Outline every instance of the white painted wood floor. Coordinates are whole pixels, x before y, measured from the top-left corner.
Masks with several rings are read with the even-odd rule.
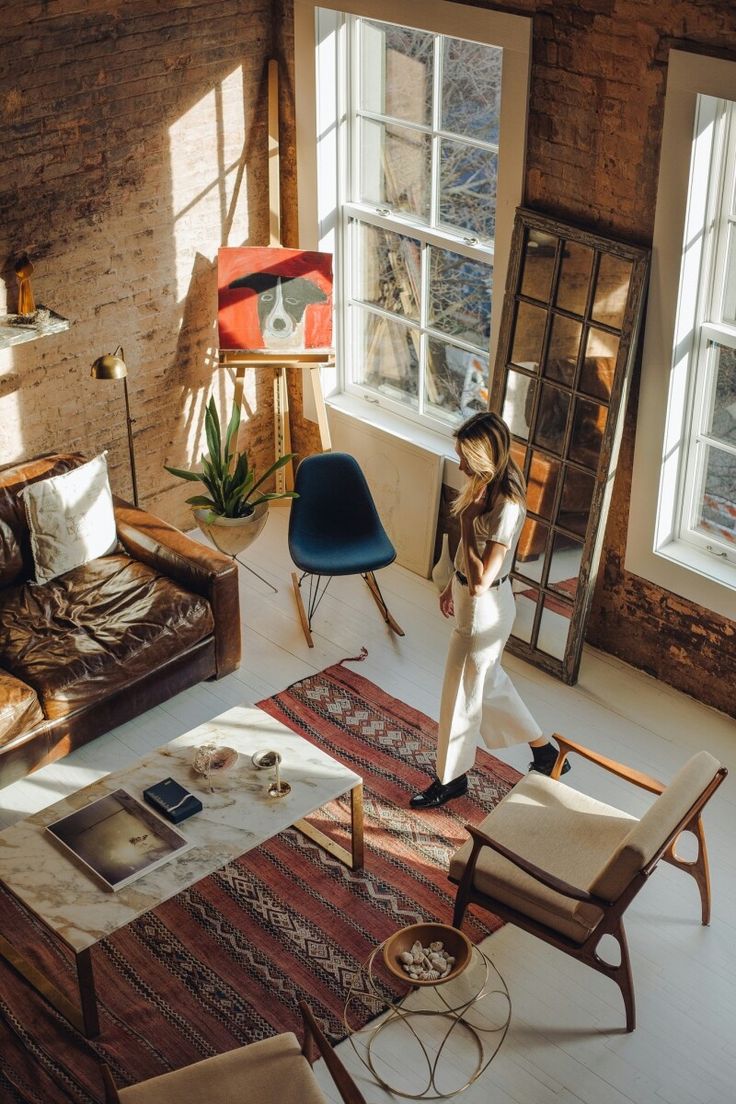
[[[713,918],[710,928],[700,927],[697,891],[692,880],[663,864],[626,914],[637,999],[638,1027],[632,1035],[624,1034],[622,1000],[614,984],[508,924],[484,943],[508,985],[513,1003],[511,1030],[497,1057],[481,1079],[459,1098],[468,1104],[661,1104],[719,1104],[736,1100],[736,801],[732,774],[705,813],[713,882]],[[380,573],[380,584],[406,636],[395,639],[386,629],[361,579],[334,579],[316,616],[315,649],[307,649],[297,620],[289,580],[290,564],[286,544],[287,509],[274,508],[264,533],[248,551],[247,561],[280,589],[274,594],[244,568],[240,575],[245,659],[236,675],[191,689],[0,793],[0,828],[50,803],[239,702],[251,703],[366,646],[370,655],[357,669],[391,694],[436,717],[448,626],[439,613],[432,584],[395,565]],[[511,656],[505,663],[523,697],[548,733],[557,730],[667,781],[692,752],[704,747],[736,771],[736,725],[730,718],[701,705],[604,654],[586,648],[578,684],[569,688]],[[651,798],[579,760],[566,782],[638,814]],[[394,1100],[370,1079],[346,1041],[338,1049],[370,1103]],[[458,1038],[446,1060],[461,1069],[474,1059],[472,1050]],[[506,760],[524,771],[529,757],[526,747],[501,752]],[[331,1100],[339,1099],[326,1073],[317,1065],[320,1080]],[[397,1043],[391,1059],[399,1069],[407,1062],[405,1048]]]

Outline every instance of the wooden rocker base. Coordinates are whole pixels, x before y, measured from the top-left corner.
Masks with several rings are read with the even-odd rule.
[[[380,611],[385,622],[396,635],[404,636],[405,632],[396,621],[388,609],[378,586],[373,572],[366,572],[363,577]],[[292,572],[291,577],[299,618],[307,644],[311,648],[315,646],[311,632],[310,620],[304,605],[301,590],[300,581],[296,573]]]

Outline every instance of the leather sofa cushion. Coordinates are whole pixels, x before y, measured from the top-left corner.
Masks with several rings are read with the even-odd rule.
[[[55,720],[120,690],[213,633],[214,621],[209,603],[125,554],[114,554],[91,561],[42,586],[25,584],[0,591],[0,664],[36,690],[46,716]]]
[[[29,686],[6,671],[0,669],[0,747],[9,743],[18,736],[22,735],[44,720],[44,716],[35,691]]]

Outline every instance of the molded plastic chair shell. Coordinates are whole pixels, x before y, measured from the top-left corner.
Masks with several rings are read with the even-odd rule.
[[[289,550],[295,565],[305,573],[326,576],[360,574],[387,566],[394,561],[397,553],[382,524],[365,477],[354,457],[346,453],[334,452],[314,455],[304,459],[298,467],[295,482],[295,490],[299,496],[292,502],[289,526]]]

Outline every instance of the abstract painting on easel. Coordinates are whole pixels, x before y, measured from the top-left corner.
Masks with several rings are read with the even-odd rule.
[[[332,254],[276,247],[225,247],[218,251],[218,313],[219,345],[221,349],[276,352],[329,350],[332,343]]]

